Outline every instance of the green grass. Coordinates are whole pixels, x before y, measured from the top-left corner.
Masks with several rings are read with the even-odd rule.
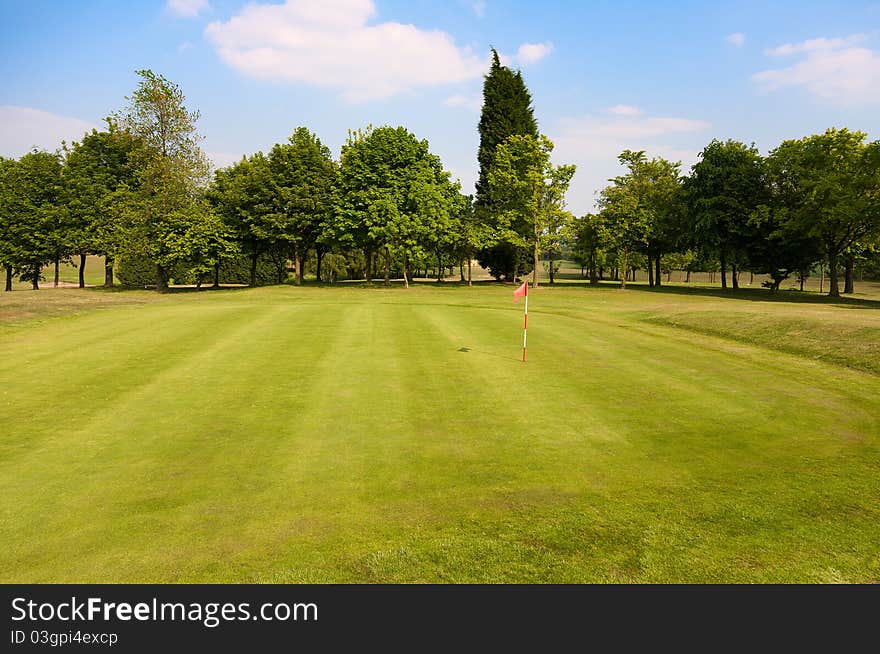
[[[877,582],[880,578],[880,451],[879,303],[866,298],[851,303],[789,302],[756,295],[733,299],[711,291],[586,288],[582,285],[540,289],[530,295],[529,363],[519,362],[521,306],[512,303],[512,286],[422,285],[413,288],[283,287],[172,294],[65,289],[0,295],[0,582]]]

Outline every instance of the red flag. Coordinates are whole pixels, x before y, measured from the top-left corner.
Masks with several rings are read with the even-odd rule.
[[[528,284],[527,282],[524,282],[519,288],[514,291],[514,301],[518,303],[519,297],[527,297]]]

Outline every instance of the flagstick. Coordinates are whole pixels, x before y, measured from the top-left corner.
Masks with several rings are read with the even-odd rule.
[[[526,355],[527,333],[528,306],[528,285],[526,285],[525,299],[524,320],[523,342],[523,346],[522,361],[526,363]]]

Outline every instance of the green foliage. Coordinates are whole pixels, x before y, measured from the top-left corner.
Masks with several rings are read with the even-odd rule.
[[[302,255],[313,246],[323,231],[323,224],[331,211],[332,197],[332,187],[336,174],[336,166],[329,149],[321,143],[320,139],[303,127],[298,127],[286,144],[275,144],[268,156],[271,184],[275,194],[276,213],[284,216],[283,239],[289,243],[298,262],[297,281],[302,282]]]
[[[329,238],[339,244],[360,247],[372,252],[382,251],[385,255],[387,272],[392,255],[400,255],[405,259],[424,257],[426,250],[437,244],[436,236],[448,231],[461,197],[457,184],[451,182],[438,157],[430,153],[427,141],[418,139],[404,128],[382,127],[353,137],[343,146],[340,167],[334,194],[334,215],[327,227]],[[404,281],[408,284],[406,265],[403,264]]]
[[[600,196],[601,217],[597,226],[599,239],[609,251],[613,252],[620,275],[621,288],[626,286],[625,273],[631,265],[633,255],[638,252],[650,252],[659,254],[657,243],[667,240],[668,228],[678,210],[679,192],[679,164],[660,158],[648,159],[644,151],[634,152],[626,149],[619,157],[620,164],[627,168],[626,173],[613,179],[613,184],[603,190]]]
[[[184,94],[176,84],[149,70],[139,70],[140,80],[125,109],[116,116],[119,126],[137,139],[138,146],[132,153],[137,183],[127,204],[127,213],[129,221],[128,238],[137,250],[149,256],[157,264],[156,287],[161,291],[167,287],[169,267],[181,258],[182,252],[177,248],[179,241],[172,235],[179,230],[180,214],[190,212],[208,177],[209,164],[199,147],[200,138],[195,127],[199,114],[186,108]]]
[[[145,254],[132,251],[119,253],[116,260],[116,275],[122,285],[129,288],[145,288],[154,287],[156,282],[156,265],[152,258]]]
[[[256,273],[257,261],[262,257],[284,258],[288,253],[292,236],[287,214],[282,210],[269,159],[261,151],[244,158],[232,166],[217,171],[212,185],[207,193],[207,197],[243,251],[251,260],[251,275],[248,283],[255,285],[260,281]]]
[[[137,171],[134,156],[139,145],[137,140],[128,132],[120,129],[113,119],[107,119],[108,128],[104,131],[94,130],[65,150],[64,172],[68,195],[68,206],[71,216],[70,240],[73,252],[114,256],[123,246],[127,238],[124,207],[137,186]]]
[[[724,142],[714,140],[700,153],[700,160],[692,168],[691,175],[685,181],[686,196],[691,214],[691,228],[695,244],[711,253],[717,253],[721,260],[722,285],[726,287],[726,267],[728,259],[734,262],[743,258],[749,246],[755,239],[749,224],[749,217],[765,199],[765,189],[762,160],[755,145],[748,146],[740,142],[731,140]]]
[[[493,50],[491,68],[484,81],[482,110],[478,128],[480,139],[478,154],[479,172],[474,203],[474,215],[475,229],[471,230],[474,246],[479,252],[478,259],[498,280],[502,277],[511,280],[532,270],[534,264],[533,255],[526,243],[531,240],[525,224],[521,233],[512,232],[499,215],[501,210],[492,198],[489,177],[495,164],[497,147],[513,135],[539,137],[538,127],[534,115],[531,96],[519,71],[515,72],[501,64],[497,51]]]
[[[3,252],[0,257],[3,263],[18,270],[23,280],[37,283],[40,278],[40,267],[50,262],[67,258],[70,248],[68,237],[69,217],[60,154],[34,150],[24,155],[16,162],[4,161],[0,167],[0,219],[3,225],[0,241]]]
[[[513,135],[531,136],[537,140],[539,136],[537,123],[534,117],[531,94],[527,88],[519,71],[514,72],[508,67],[501,65],[497,51],[492,49],[493,58],[490,70],[484,79],[482,112],[478,127],[480,138],[478,154],[479,176],[476,185],[476,205],[481,208],[492,206],[489,175],[495,163],[497,147]]]
[[[880,230],[880,142],[865,144],[866,134],[845,129],[829,129],[825,133],[796,140],[785,141],[771,153],[779,195],[786,200],[786,227],[791,231],[817,240],[828,260],[831,279],[829,295],[839,296],[837,277],[838,258],[847,250],[863,239],[875,238]]]
[[[555,241],[568,215],[564,211],[564,197],[575,171],[575,165],[554,166],[550,158],[554,145],[545,135],[535,138],[531,136],[513,135],[497,147],[495,164],[489,173],[489,181],[492,198],[499,215],[498,226],[505,234],[504,240],[514,245],[529,245],[533,252],[534,279],[532,285],[537,286],[537,272],[542,234]]]

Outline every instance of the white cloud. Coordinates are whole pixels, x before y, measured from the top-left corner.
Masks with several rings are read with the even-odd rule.
[[[240,161],[243,155],[237,155],[225,152],[212,151],[205,153],[208,158],[211,162],[214,169],[224,168]]]
[[[790,66],[764,70],[751,76],[763,91],[773,91],[790,87],[802,87],[820,99],[843,105],[867,104],[880,102],[880,54],[868,48],[859,46],[865,39],[865,35],[857,34],[843,38],[818,38],[796,43],[787,43],[767,51],[768,55],[775,57],[787,57],[800,55],[800,60]]]
[[[674,117],[656,117],[645,115],[637,108],[626,105],[617,105],[606,110],[605,115],[590,115],[560,120],[550,135],[556,146],[553,158],[557,163],[573,163],[577,165],[577,171],[568,194],[569,209],[579,215],[595,210],[596,192],[608,185],[608,180],[622,172],[616,158],[624,149],[645,150],[649,157],[661,156],[672,161],[681,161],[683,171],[696,162],[698,151],[702,146],[703,133],[712,126],[706,121]]]
[[[814,39],[810,39],[802,42],[793,44],[789,43],[767,50],[766,53],[772,56],[786,56],[799,53],[821,51],[826,51],[838,49],[854,45],[862,42],[866,39],[864,34],[856,34],[848,37],[827,39],[823,37]]]
[[[746,39],[745,34],[739,32],[728,34],[728,36],[724,39],[729,43],[738,47],[743,45]]]
[[[193,44],[189,41],[185,41],[179,45],[177,49],[179,53],[183,53],[193,48]]]
[[[210,9],[208,0],[167,0],[166,9],[173,14],[180,17],[188,17],[190,18],[198,16],[204,10]]]
[[[521,65],[526,65],[537,62],[550,54],[554,49],[554,45],[550,42],[536,44],[530,43],[525,43],[520,45],[514,58],[515,61]]]
[[[0,155],[10,157],[19,157],[35,147],[49,151],[53,151],[60,147],[62,139],[69,143],[80,140],[84,134],[98,127],[92,123],[75,118],[63,116],[32,108],[3,105],[0,108]]]
[[[458,47],[451,36],[439,30],[423,30],[413,25],[394,22],[367,23],[377,13],[373,0],[288,0],[283,4],[249,4],[237,15],[225,22],[214,21],[204,31],[223,61],[246,76],[260,79],[307,84],[340,90],[345,98],[352,101],[386,98],[413,88],[462,82],[480,77],[488,66],[487,59],[475,56],[470,49]]]
[[[473,0],[470,4],[472,10],[478,17],[483,18],[486,12],[487,4],[484,0]]]
[[[482,96],[478,94],[470,95],[455,94],[445,99],[443,105],[451,107],[460,107],[479,112],[482,106]]]
[[[637,116],[643,114],[642,110],[637,107],[629,105],[619,104],[607,109],[607,112],[614,115],[625,116]]]

